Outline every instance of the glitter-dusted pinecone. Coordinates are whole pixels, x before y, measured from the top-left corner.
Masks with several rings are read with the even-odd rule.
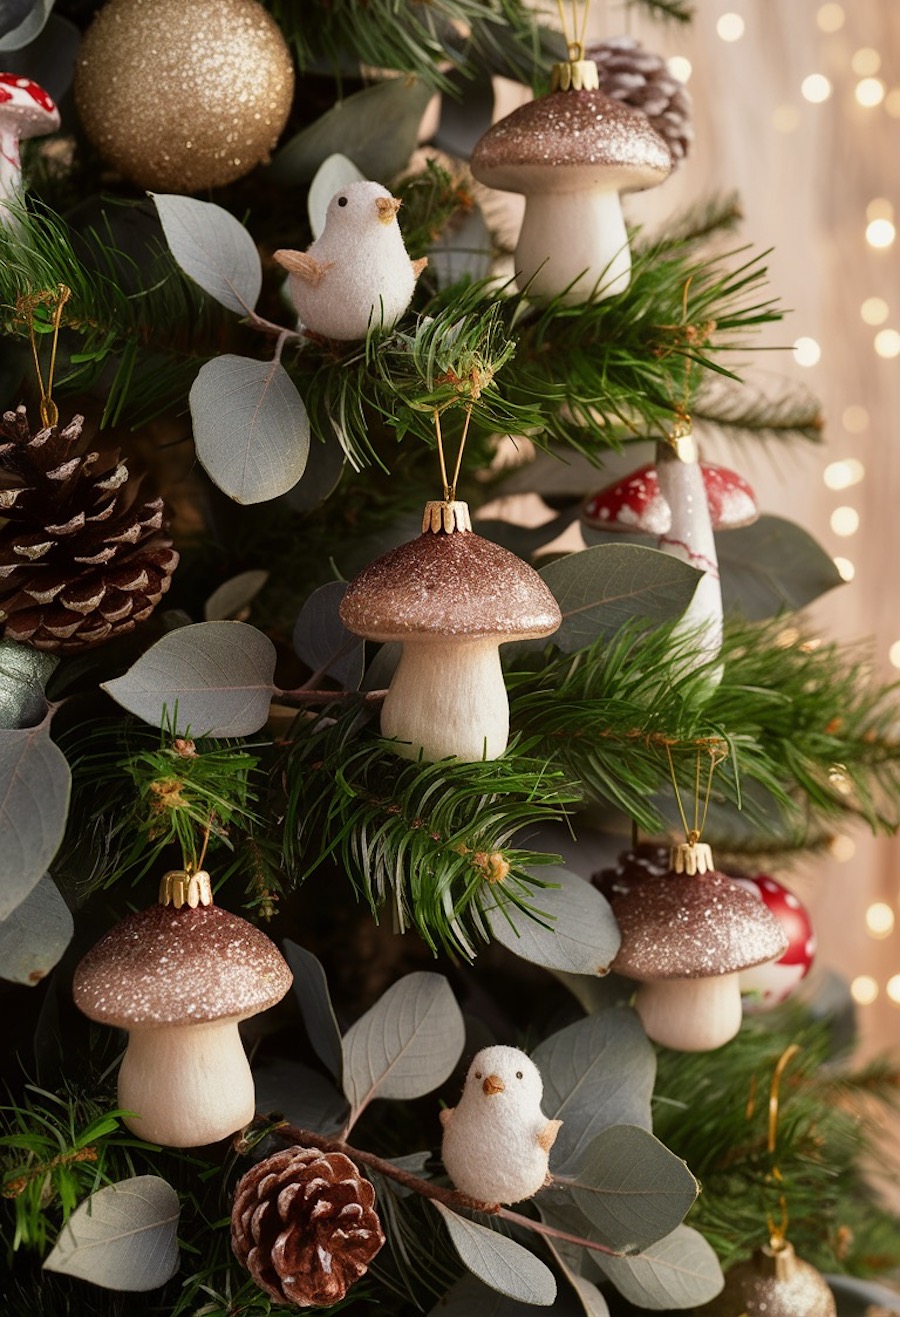
[[[692,119],[692,99],[684,84],[671,74],[664,59],[644,48],[633,37],[621,36],[590,44],[586,48],[584,57],[595,61],[598,67],[601,90],[608,96],[637,108],[647,115],[651,125],[664,139],[669,147],[674,169],[684,159],[694,138]]]
[[[258,1285],[277,1302],[301,1307],[330,1306],[342,1299],[348,1288],[366,1272],[368,1266],[385,1241],[374,1205],[374,1188],[346,1155],[296,1147],[273,1154],[249,1170],[237,1184],[232,1212],[232,1247],[240,1263],[248,1269]]]
[[[76,415],[65,427],[51,426],[32,433],[23,407],[4,413],[0,423],[0,635],[45,650],[67,653],[88,649],[129,631],[148,617],[169,586],[178,557],[165,530],[163,500],[144,496],[117,452],[85,451],[81,441],[83,418]]]

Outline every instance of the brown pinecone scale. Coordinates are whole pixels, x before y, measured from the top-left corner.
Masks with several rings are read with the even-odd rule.
[[[88,649],[128,632],[149,616],[168,588],[179,558],[166,531],[162,498],[145,496],[117,452],[86,451],[82,439],[83,417],[76,416],[62,428],[54,425],[31,432],[24,406],[4,413],[0,422],[0,635],[44,650],[66,653]]]
[[[692,121],[692,99],[685,85],[671,74],[665,59],[645,48],[632,36],[620,36],[588,44],[584,56],[597,64],[601,90],[608,96],[642,111],[656,132],[664,138],[672,155],[673,168],[678,166],[688,153],[694,137]]]
[[[299,1307],[328,1307],[342,1299],[350,1286],[363,1275],[385,1240],[375,1206],[374,1188],[347,1156],[294,1146],[269,1157],[252,1167],[237,1184],[232,1212],[232,1247],[237,1258],[250,1272],[257,1284],[276,1302]]]

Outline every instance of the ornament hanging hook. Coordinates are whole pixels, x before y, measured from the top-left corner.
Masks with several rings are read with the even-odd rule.
[[[42,424],[46,427],[55,426],[58,421],[58,409],[52,398],[52,390],[55,371],[59,332],[64,308],[71,295],[71,289],[63,284],[59,284],[55,293],[42,293],[30,301],[28,327],[34,365],[41,394],[40,409]],[[50,330],[52,334],[50,359],[46,384],[42,374],[35,330],[35,315],[37,307],[53,306]]]
[[[472,412],[471,400],[466,407],[464,424],[456,459],[452,480],[448,476],[444,450],[440,411],[435,407],[434,414],[434,420],[437,446],[443,489],[444,502],[451,503],[456,500],[456,490],[461,468],[462,460],[467,440]]]
[[[770,1087],[768,1111],[767,1151],[773,1158],[776,1150],[778,1121],[780,1108],[780,1095],[781,1083],[785,1069],[790,1062],[802,1049],[795,1043],[790,1045],[783,1051],[776,1064]],[[786,1243],[789,1218],[785,1193],[782,1188],[779,1194],[780,1222],[775,1222],[771,1215],[767,1216],[767,1224],[770,1234],[770,1244],[774,1252],[782,1251]],[[783,1177],[778,1166],[774,1164],[768,1178],[779,1186],[783,1185]]]

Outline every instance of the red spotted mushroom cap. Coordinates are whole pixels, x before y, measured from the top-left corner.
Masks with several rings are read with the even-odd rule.
[[[21,75],[10,73],[0,73],[0,119],[14,120],[18,138],[23,139],[50,133],[60,126],[60,115],[53,98],[37,83]]]
[[[585,525],[597,530],[643,532],[655,535],[666,534],[671,524],[671,511],[660,490],[657,471],[653,464],[647,464],[620,481],[608,485],[585,500],[581,515]],[[731,529],[752,524],[758,517],[758,506],[752,488],[740,475],[720,466],[708,463],[700,463],[713,530]]]

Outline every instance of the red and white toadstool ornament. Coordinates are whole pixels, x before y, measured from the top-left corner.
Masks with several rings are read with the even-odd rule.
[[[729,876],[762,902],[781,926],[787,938],[787,949],[781,957],[744,971],[740,974],[740,985],[744,1014],[756,1014],[771,1009],[785,1001],[811,969],[816,950],[817,940],[809,914],[798,898],[778,881],[765,873],[754,876]]]
[[[0,222],[8,227],[16,223],[9,203],[20,199],[22,190],[21,166],[19,144],[21,140],[51,133],[60,127],[59,112],[53,99],[40,85],[25,77],[10,73],[0,73]]]

